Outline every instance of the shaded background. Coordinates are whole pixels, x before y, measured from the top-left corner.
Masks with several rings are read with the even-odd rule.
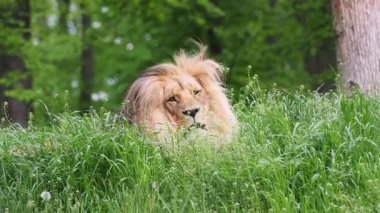
[[[302,85],[309,89],[323,91],[329,89],[335,75],[335,51],[332,26],[331,4],[329,0],[310,1],[296,0],[196,0],[192,1],[174,0],[149,1],[145,0],[84,1],[73,0],[0,0],[0,100],[6,103],[1,111],[2,120],[11,120],[26,126],[28,110],[33,111],[33,115],[40,120],[44,119],[47,111],[57,113],[67,110],[88,110],[92,105],[95,109],[104,106],[107,110],[116,111],[119,107],[126,89],[143,68],[159,63],[170,61],[173,54],[182,48],[191,52],[195,50],[189,39],[196,39],[209,46],[209,55],[229,68],[227,75],[227,86],[237,91],[247,83],[248,71],[258,75],[263,86],[269,88],[276,82],[277,87],[291,90]]]

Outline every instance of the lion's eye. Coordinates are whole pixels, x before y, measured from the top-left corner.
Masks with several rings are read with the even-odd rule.
[[[194,95],[198,95],[201,91],[202,90],[195,90],[193,91]]]
[[[175,102],[178,100],[174,97],[176,96],[173,96],[171,97],[166,101],[171,102]]]

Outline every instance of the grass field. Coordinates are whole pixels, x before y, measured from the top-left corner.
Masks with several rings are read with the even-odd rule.
[[[322,95],[301,90],[290,93],[277,90],[263,91],[252,82],[234,106],[240,122],[240,134],[234,142],[217,148],[210,145],[204,140],[181,140],[170,149],[161,149],[133,128],[113,121],[112,113],[94,112],[84,118],[74,113],[50,115],[51,123],[44,126],[31,124],[30,128],[4,127],[0,131],[0,212],[180,212],[373,212],[380,212],[380,99],[357,94],[346,96],[336,93]]]

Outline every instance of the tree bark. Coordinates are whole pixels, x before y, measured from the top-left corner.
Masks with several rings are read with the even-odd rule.
[[[358,1],[350,0],[333,0],[332,4],[334,20],[334,27],[337,51],[337,56],[338,66],[342,74],[342,80],[343,88],[349,89],[353,86],[358,87],[363,93],[379,93],[380,89],[380,1],[376,0],[362,0]]]
[[[94,74],[93,61],[93,50],[90,44],[88,36],[88,30],[91,25],[91,17],[86,13],[86,9],[84,5],[81,5],[82,9],[82,45],[83,45],[82,49],[81,58],[82,62],[81,69],[81,86],[80,101],[80,105],[81,111],[86,111],[90,109],[91,103],[91,96]]]
[[[3,109],[4,115],[6,119],[19,124],[24,127],[27,127],[28,116],[31,106],[30,102],[21,101],[17,99],[12,97],[7,97],[3,95],[6,89],[11,89],[15,86],[9,87],[0,87],[0,93],[2,97],[0,98],[3,104],[4,101],[8,103]],[[21,22],[22,36],[24,40],[29,40],[31,35],[30,28],[30,4],[29,0],[17,0],[12,17],[16,21]],[[3,53],[4,54],[0,54],[0,75],[5,76],[9,72],[15,71],[24,74],[28,72],[26,67],[24,61],[20,55]],[[19,83],[23,89],[30,89],[32,86],[32,80],[30,75],[26,75],[26,77],[23,76]],[[21,27],[17,25],[8,27],[17,28]]]
[[[207,36],[207,40],[209,47],[210,53],[214,55],[220,55],[223,49],[221,42],[217,35],[216,30],[221,24],[222,20],[222,17],[212,17],[214,18],[210,18],[212,27],[209,27],[206,32]],[[219,1],[217,0],[211,0],[211,3],[216,7],[220,6],[219,5]]]

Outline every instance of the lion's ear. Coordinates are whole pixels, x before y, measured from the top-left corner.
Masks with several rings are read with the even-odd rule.
[[[206,59],[202,62],[205,63],[207,68],[208,74],[210,74],[214,79],[216,81],[219,83],[223,84],[224,82],[224,75],[223,77],[224,67],[222,65],[213,60],[209,59]]]
[[[194,41],[193,41],[198,47],[199,50],[197,55],[196,56],[198,59],[205,67],[208,75],[210,75],[213,81],[215,81],[221,84],[223,84],[224,81],[223,76],[224,68],[222,65],[211,59],[207,58],[206,51],[207,53],[207,46],[206,46],[201,43]]]

